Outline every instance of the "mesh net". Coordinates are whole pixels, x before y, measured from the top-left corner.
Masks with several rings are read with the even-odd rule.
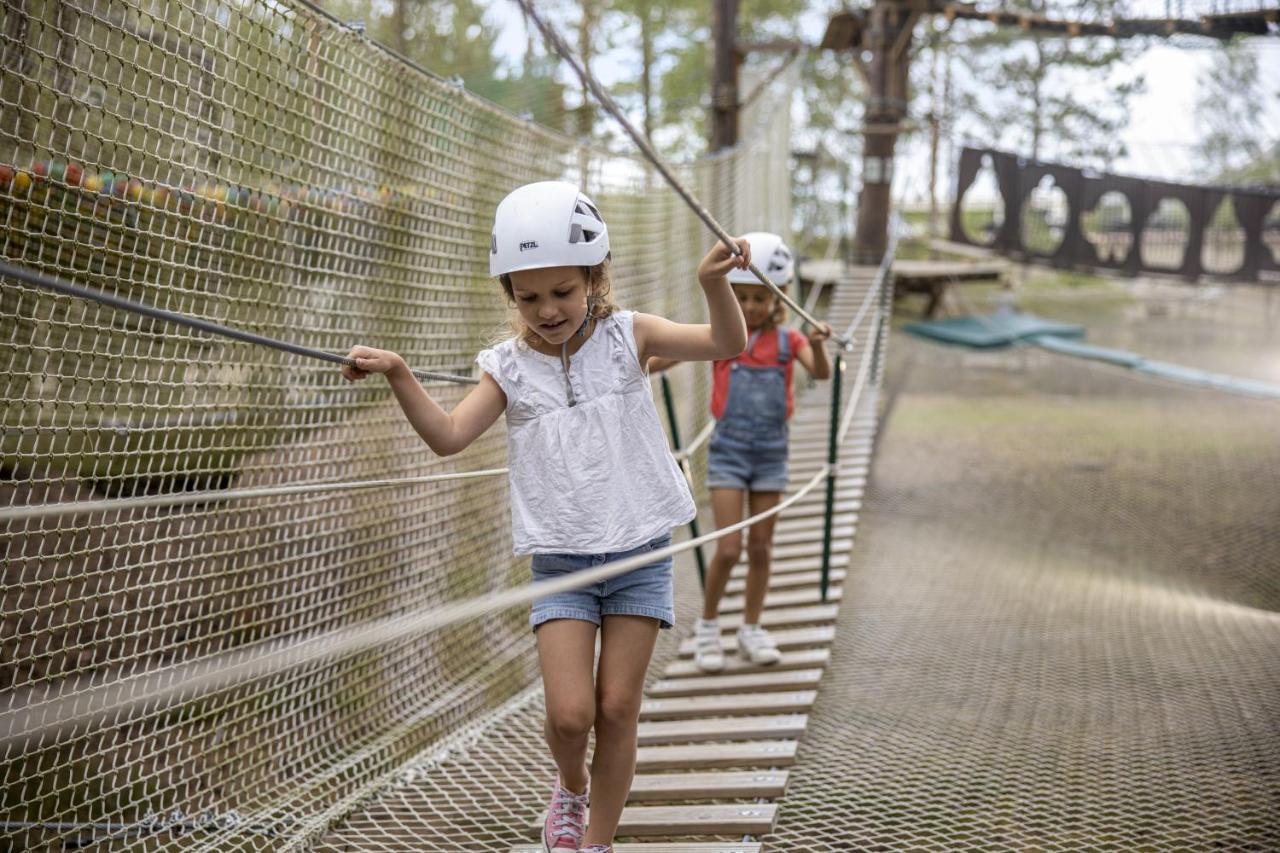
[[[1280,538],[1276,404],[1150,380],[1118,368],[1081,362],[1030,349],[984,354],[945,348],[899,335],[890,352],[885,419],[829,667],[773,834],[764,838],[768,850],[1272,850],[1280,844],[1275,815],[1280,798],[1280,618]],[[1280,354],[1280,305],[1272,288],[1190,289],[1139,281],[1130,286],[1061,287],[1035,272],[1020,301],[1040,315],[1089,322],[1089,340],[1274,382]],[[972,308],[989,311],[1001,297],[972,287]]]
[[[557,773],[542,735],[545,716],[541,687],[536,685],[491,716],[465,728],[414,758],[320,840],[316,849],[325,853],[350,853],[354,851],[417,851],[421,853],[451,853],[460,849],[505,853],[537,837],[536,821],[545,807],[550,784]],[[677,630],[661,632],[648,673],[649,685],[660,679],[667,664],[674,660],[701,608],[702,595],[691,554],[677,556],[675,573]],[[796,437],[805,431],[826,435],[832,382],[823,382],[797,395]],[[874,359],[866,364],[867,381],[849,414],[874,416],[875,387],[874,356],[860,344],[844,375],[844,402],[848,405],[864,357]],[[868,296],[870,271],[865,276],[843,282],[831,301],[831,323],[842,330]],[[743,836],[665,836],[660,840],[678,850],[682,842],[740,841]],[[859,342],[871,340],[879,314],[869,310],[855,329]],[[716,803],[750,805],[756,800],[728,798]],[[696,805],[699,801],[663,800],[664,805]]]
[[[610,221],[619,303],[690,322],[705,315],[692,273],[710,238],[643,162],[579,144],[514,116],[400,60],[306,5],[279,1],[86,4],[31,0],[0,7],[0,255],[34,268],[165,308],[337,353],[361,342],[397,351],[414,367],[462,373],[507,320],[487,268],[488,233],[495,203],[518,182],[562,178],[582,183]],[[27,708],[233,650],[305,638],[522,584],[528,570],[510,556],[505,478],[221,501],[217,490],[402,477],[495,468],[505,463],[505,435],[497,427],[457,459],[428,454],[381,384],[344,384],[333,367],[169,327],[6,281],[0,294],[0,361],[4,367],[1,507],[209,491],[200,503],[8,520],[3,533],[4,581],[0,634],[5,711]],[[63,843],[165,850],[216,843],[218,850],[278,849],[313,834],[409,757],[523,691],[536,675],[524,608],[514,608],[406,640],[192,697],[153,702],[54,734],[5,732],[1,846],[31,850]],[[783,75],[743,118],[744,146],[678,170],[730,230],[786,229],[790,216],[786,107],[794,75]],[[702,375],[680,367],[671,376],[686,437],[705,422],[708,392]],[[465,390],[432,386],[432,394],[448,409]]]

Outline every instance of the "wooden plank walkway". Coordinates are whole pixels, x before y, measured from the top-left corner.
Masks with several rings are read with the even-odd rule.
[[[722,673],[704,674],[694,665],[692,638],[680,644],[679,654],[648,689],[641,710],[637,772],[617,836],[645,840],[615,844],[616,853],[763,853],[759,842],[689,841],[690,837],[719,835],[760,836],[770,832],[788,781],[786,768],[794,763],[829,658],[834,630],[870,463],[876,423],[874,389],[868,386],[839,457],[828,597],[824,602],[819,593],[825,494],[820,487],[782,513],[777,524],[771,576],[761,622],[770,629],[783,655],[777,666],[759,667],[738,655],[735,631],[741,623],[747,556],[733,569],[721,612],[722,643],[727,663]],[[826,463],[829,422],[829,386],[821,384],[803,396],[792,425],[791,482],[793,488],[811,478]],[[868,290],[873,270],[857,269],[837,284],[830,315],[836,327],[849,323]],[[516,846],[509,853],[540,853],[539,844]],[[859,365],[849,364],[849,388]],[[531,836],[538,832],[541,820],[530,827]]]

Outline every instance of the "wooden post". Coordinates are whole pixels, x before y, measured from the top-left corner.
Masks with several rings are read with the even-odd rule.
[[[905,0],[877,0],[870,11],[869,23],[863,42],[872,55],[868,70],[869,89],[864,120],[867,127],[863,155],[863,187],[859,196],[854,249],[854,263],[877,264],[886,249],[896,140],[899,125],[907,110],[907,74],[912,31],[919,15]]]
[[[740,0],[714,0],[713,14],[714,60],[712,86],[712,114],[710,148],[712,152],[736,145],[738,133],[738,60],[736,40],[738,6]]]

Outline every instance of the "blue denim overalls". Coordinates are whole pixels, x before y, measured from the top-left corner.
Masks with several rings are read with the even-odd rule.
[[[785,471],[789,433],[787,414],[786,366],[791,357],[789,336],[785,328],[778,328],[778,364],[765,367],[750,366],[737,362],[731,364],[728,392],[724,411],[713,432],[709,449],[708,485],[750,488],[761,480],[761,491],[785,488]],[[750,338],[746,351],[750,353],[762,333],[756,331]]]

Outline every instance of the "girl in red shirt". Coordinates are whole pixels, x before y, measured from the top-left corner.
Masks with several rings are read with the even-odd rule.
[[[719,529],[741,521],[745,512],[754,515],[776,506],[787,486],[788,421],[794,409],[793,370],[797,361],[816,379],[827,379],[832,371],[823,343],[832,332],[825,324],[806,335],[785,326],[785,306],[772,290],[760,283],[750,271],[735,269],[728,276],[745,317],[750,339],[744,352],[733,358],[713,362],[712,413],[717,422],[709,447],[707,480],[716,524]],[[748,570],[742,623],[737,635],[739,654],[756,665],[775,664],[781,656],[773,639],[759,624],[770,573],[773,534],[776,515],[752,525],[747,534]],[[740,534],[721,538],[706,575],[703,612],[694,629],[697,666],[705,672],[718,672],[725,666],[717,614],[727,581],[742,552],[742,538]],[[780,287],[789,284],[794,274],[794,259],[779,235],[757,231],[744,236],[767,275]],[[663,370],[676,362],[651,358],[650,370]]]

